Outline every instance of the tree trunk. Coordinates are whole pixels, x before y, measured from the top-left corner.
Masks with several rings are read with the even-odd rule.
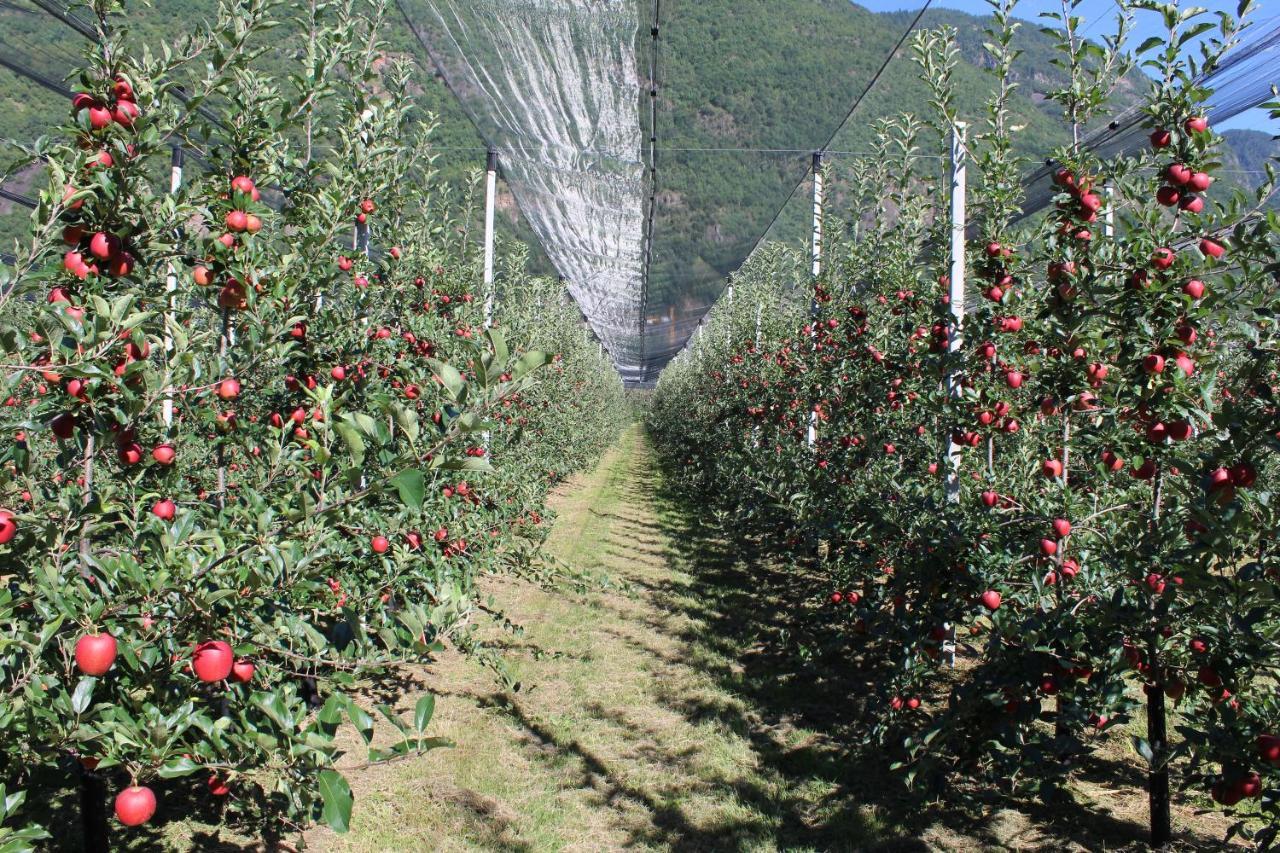
[[[1152,753],[1152,765],[1149,775],[1149,798],[1151,847],[1160,849],[1171,841],[1171,824],[1169,774],[1167,759],[1168,746],[1165,695],[1162,684],[1156,683],[1147,689],[1147,737]],[[1155,644],[1154,640],[1151,645],[1154,672]]]
[[[107,788],[105,782],[98,774],[83,768],[80,775],[80,804],[83,844],[84,853],[110,853],[108,816],[107,809]]]

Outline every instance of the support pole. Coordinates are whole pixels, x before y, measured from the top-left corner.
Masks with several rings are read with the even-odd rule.
[[[498,156],[496,150],[489,149],[487,158],[484,233],[484,264],[483,281],[485,289],[485,327],[489,328],[492,324],[495,302],[494,279],[494,225]]]
[[[762,303],[758,303],[757,306],[755,328],[755,344],[758,351],[761,344],[762,322]]]
[[[823,184],[823,152],[818,151],[813,153],[812,165],[813,169],[813,221],[811,246],[812,274],[816,279],[821,273],[821,265],[824,191]]]
[[[483,248],[484,325],[486,329],[492,328],[495,305],[494,270],[494,224],[496,196],[496,184],[498,157],[496,149],[489,149],[487,156]],[[483,433],[483,447],[486,459],[489,456],[491,437],[489,430]]]
[[[813,179],[813,219],[811,249],[811,274],[816,280],[821,274],[822,263],[823,193],[823,152],[817,150],[813,155],[812,163]],[[817,413],[813,403],[811,403],[806,441],[807,447],[811,449],[815,447],[817,435]],[[815,298],[811,306],[811,317],[816,317],[818,305]],[[811,336],[816,338],[816,328],[811,332]]]
[[[731,346],[732,328],[732,316],[726,318],[725,329],[725,342],[726,346]],[[734,300],[734,286],[730,283],[727,288],[728,306],[732,308]]]
[[[955,355],[963,344],[962,329],[965,312],[966,228],[966,200],[967,186],[966,163],[966,123],[956,122],[953,130],[951,152],[951,197],[950,201],[951,235],[948,301],[952,317],[952,327],[948,340],[948,352]],[[949,466],[946,484],[946,495],[949,502],[958,502],[960,489],[959,470],[961,449],[953,433],[948,435],[948,456]],[[954,669],[957,643],[955,623],[950,622],[945,625],[946,634],[942,646],[943,657],[947,666]],[[960,376],[954,370],[948,377],[948,394],[953,400],[961,396]]]
[[[177,281],[176,268],[171,261],[168,265],[166,280],[167,306],[165,316],[165,333],[164,348],[166,368],[166,386],[165,398],[162,404],[162,415],[167,438],[172,428],[174,409],[174,398],[170,372],[174,342],[169,327],[175,321]],[[183,183],[184,149],[180,146],[173,146],[171,158],[170,194],[176,194]]]
[[[959,351],[963,343],[962,329],[965,312],[966,231],[966,123],[956,122],[953,130],[951,152],[951,201],[950,206],[951,230],[949,304],[953,320],[948,343],[948,351],[953,354]],[[954,502],[959,500],[959,471],[961,448],[953,435],[948,435],[949,468],[946,485],[947,500]],[[953,400],[961,396],[960,376],[954,371],[948,375],[948,393]]]
[[[1114,199],[1114,186],[1109,180],[1104,187],[1105,206],[1104,219],[1104,237],[1111,238],[1115,236]]]

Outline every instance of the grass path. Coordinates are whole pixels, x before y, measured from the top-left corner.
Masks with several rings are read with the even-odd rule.
[[[794,601],[821,601],[821,581],[791,568],[761,563],[699,526],[699,512],[685,510],[663,492],[645,437],[634,428],[606,455],[597,469],[569,484],[553,501],[559,515],[547,551],[578,569],[607,573],[618,588],[587,593],[551,592],[521,581],[499,580],[490,588],[496,607],[525,628],[524,636],[494,637],[505,644],[523,690],[510,695],[475,662],[449,652],[422,682],[439,697],[432,733],[455,740],[457,747],[351,775],[358,802],[350,834],[338,837],[322,827],[308,834],[309,847],[324,851],[499,850],[735,850],[1128,849],[1143,835],[1123,804],[1057,813],[1036,807],[987,809],[979,819],[942,807],[919,808],[897,798],[881,767],[852,763],[839,746],[851,695],[859,692],[846,661],[805,659],[803,649],[823,647],[805,632],[826,630],[820,614],[795,608]]]

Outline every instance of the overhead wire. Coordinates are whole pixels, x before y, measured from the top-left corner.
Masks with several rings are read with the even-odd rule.
[[[828,149],[877,83],[932,4],[933,0],[927,0],[917,12],[867,84],[855,99],[843,118],[835,127],[826,141],[821,147],[810,149],[813,153],[827,154],[832,153]],[[751,248],[744,257],[744,262],[755,253],[792,202],[796,195],[809,178],[810,172],[806,172],[805,176],[795,185],[785,200],[777,209],[771,218],[769,223],[753,243]],[[699,327],[714,308],[726,288],[722,287],[698,320]],[[688,346],[687,339],[684,347]]]

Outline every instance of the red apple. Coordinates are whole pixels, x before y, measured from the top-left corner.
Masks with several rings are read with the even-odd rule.
[[[1184,123],[1184,128],[1188,134],[1195,134],[1204,132],[1208,129],[1209,125],[1207,118],[1200,116],[1195,116],[1187,119]]]
[[[1181,198],[1181,194],[1178,189],[1172,186],[1165,185],[1160,187],[1157,192],[1156,196],[1157,202],[1164,206],[1173,206],[1178,204]]]
[[[1225,252],[1225,248],[1222,244],[1211,238],[1205,237],[1200,240],[1199,247],[1200,251],[1207,257],[1215,259],[1220,259]]]
[[[1275,735],[1267,734],[1260,734],[1257,739],[1257,748],[1260,755],[1264,760],[1270,763],[1274,766],[1280,766],[1280,738]]]
[[[234,659],[232,650],[229,644],[223,641],[206,641],[197,646],[193,655],[192,664],[194,672],[201,681],[208,682],[217,682],[225,679],[230,675]]]
[[[1202,212],[1204,207],[1204,201],[1202,197],[1191,195],[1183,196],[1179,204],[1179,208],[1184,211],[1194,214],[1198,214]]]
[[[54,417],[50,422],[50,426],[56,437],[64,440],[72,438],[76,424],[75,417],[69,413],[65,412]]]
[[[1192,177],[1193,173],[1191,169],[1183,164],[1175,163],[1168,166],[1165,171],[1165,175],[1172,185],[1183,186],[1188,184]]]
[[[339,365],[332,368],[330,372],[332,379],[339,382],[342,381],[346,378],[346,372],[344,366]]]
[[[1071,523],[1067,519],[1057,518],[1052,523],[1054,534],[1059,538],[1065,538],[1071,533],[1072,527]]]
[[[229,231],[238,233],[247,230],[248,224],[248,219],[247,215],[244,211],[234,210],[227,213],[225,217],[225,224]]]
[[[82,635],[76,642],[74,655],[78,668],[85,674],[91,676],[102,676],[111,668],[117,656],[117,641],[110,633]]]
[[[1158,270],[1166,270],[1170,268],[1176,259],[1176,254],[1170,249],[1166,247],[1156,249],[1151,258],[1151,264]]]
[[[249,683],[252,679],[255,672],[255,664],[247,658],[239,658],[234,662],[231,673],[232,679],[239,683]]]
[[[997,591],[993,590],[988,590],[981,594],[981,602],[984,607],[991,611],[995,611],[1000,607],[1002,600],[1001,594]]]
[[[1257,472],[1254,466],[1248,462],[1241,462],[1231,467],[1230,472],[1231,480],[1233,484],[1239,487],[1246,488],[1252,486],[1256,482]]]
[[[371,546],[374,552],[378,554],[382,554],[388,551],[390,544],[389,540],[385,536],[377,535],[371,538]]]
[[[112,114],[110,110],[102,104],[96,102],[87,107],[91,129],[100,130],[109,126],[112,122]]]
[[[1190,297],[1194,300],[1198,300],[1203,297],[1205,291],[1205,287],[1202,281],[1196,279],[1192,279],[1185,283],[1182,289],[1183,293]]]
[[[1153,478],[1158,470],[1155,461],[1149,459],[1144,461],[1142,465],[1137,468],[1131,470],[1131,475],[1136,479],[1145,480],[1149,480]]]
[[[0,545],[7,544],[15,537],[17,530],[17,525],[12,512],[6,509],[0,509]]]
[[[222,779],[219,775],[213,774],[208,777],[207,784],[210,794],[216,797],[222,797],[227,796],[230,792],[230,787]]]
[[[1165,360],[1163,356],[1154,353],[1145,357],[1143,361],[1143,370],[1149,374],[1158,374],[1163,372],[1165,365]]]
[[[175,449],[169,444],[161,444],[154,448],[152,452],[152,457],[158,464],[165,465],[170,465],[174,462],[176,455]]]
[[[112,234],[100,231],[95,233],[90,239],[89,250],[93,256],[101,260],[106,260],[112,257],[119,251],[120,245],[118,238]]]
[[[154,504],[151,511],[155,516],[164,521],[172,521],[176,513],[176,504],[170,499],[166,498],[158,501]]]
[[[231,180],[231,189],[235,192],[239,192],[248,196],[252,196],[255,186],[254,182],[247,176],[237,176]]]
[[[156,798],[152,790],[148,787],[135,785],[121,791],[114,800],[114,810],[118,819],[126,826],[138,826],[146,823],[154,816],[157,805]]]
[[[1043,555],[1047,557],[1051,557],[1057,554],[1058,548],[1057,542],[1051,539],[1044,539],[1040,540],[1040,549]]]
[[[1011,370],[1005,373],[1005,380],[1008,387],[1015,389],[1019,388],[1023,382],[1023,374],[1020,372],[1015,370]]]
[[[231,400],[236,398],[240,394],[241,388],[240,383],[234,378],[228,378],[223,380],[218,384],[217,391],[218,396],[224,400]]]
[[[1168,147],[1171,143],[1171,135],[1169,131],[1161,128],[1157,128],[1150,134],[1149,139],[1153,148],[1158,149],[1162,149]]]
[[[1063,470],[1063,466],[1061,461],[1056,459],[1047,459],[1042,462],[1041,471],[1044,476],[1048,478],[1057,478],[1062,476]]]
[[[119,124],[126,127],[132,127],[136,120],[140,115],[140,109],[135,102],[127,100],[118,100],[115,109],[111,111],[111,116],[114,121]]]

